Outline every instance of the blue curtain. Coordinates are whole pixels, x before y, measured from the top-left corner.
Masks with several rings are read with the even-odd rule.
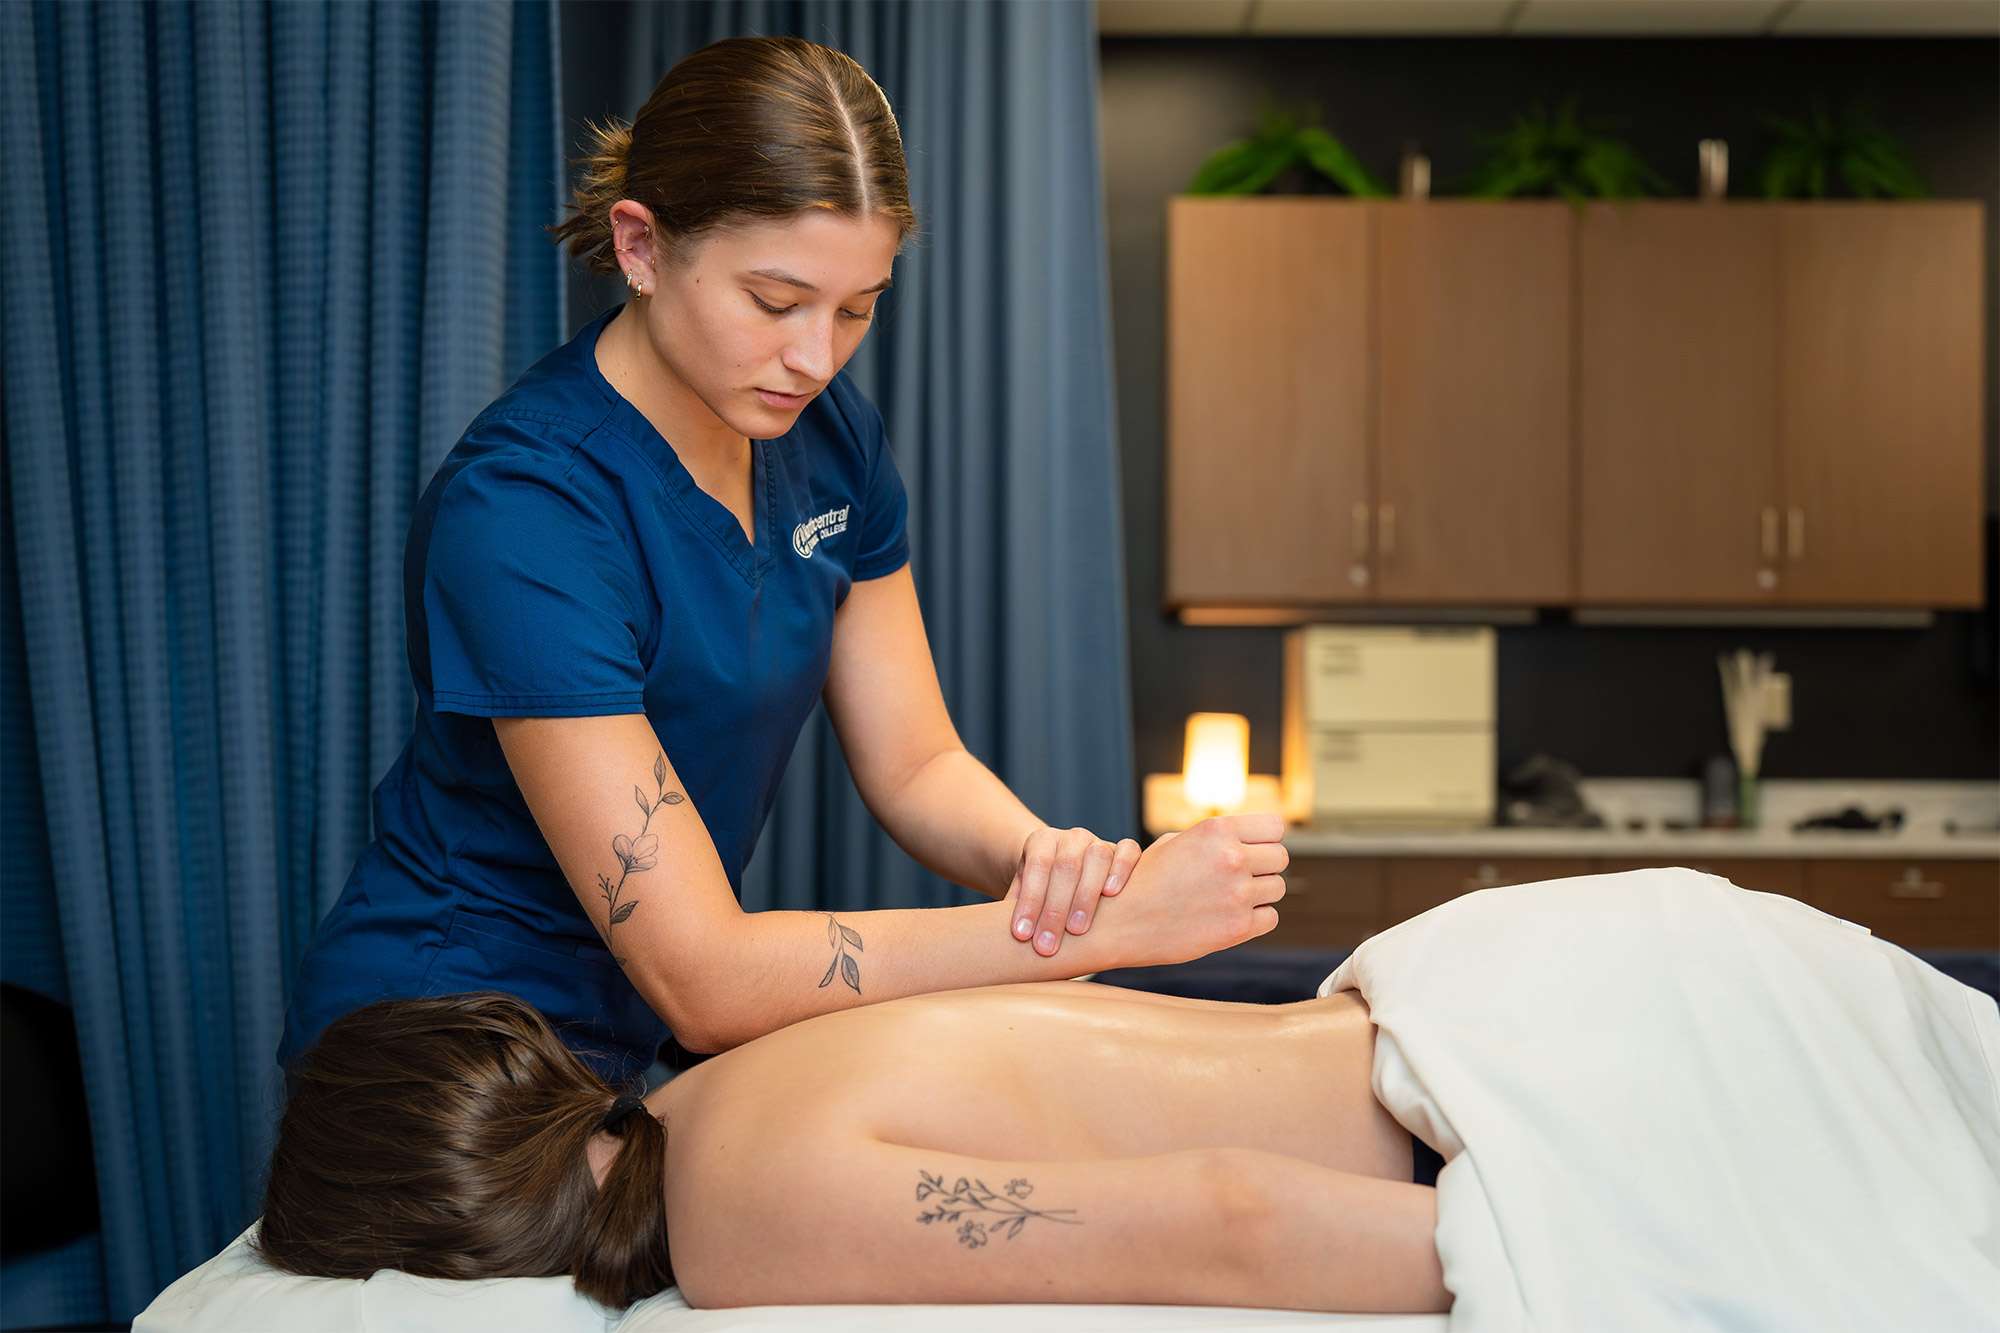
[[[99,1170],[102,1315],[126,1321],[172,1279],[211,1256],[254,1216],[281,1091],[272,1058],[296,961],[369,834],[368,792],[406,739],[414,703],[404,653],[400,565],[410,506],[470,417],[564,333],[561,253],[538,228],[556,219],[563,182],[554,5],[203,3],[0,4],[0,376],[7,566],[4,720],[33,732],[8,738],[5,916],[28,930],[7,968],[73,1002]],[[71,1291],[67,1314],[93,1303]]]
[[[1043,820],[1086,826],[1111,839],[1135,834],[1123,551],[1109,320],[1109,285],[1098,144],[1097,34],[1087,1],[746,0],[734,3],[636,5],[618,68],[593,71],[603,88],[622,72],[622,104],[602,108],[629,120],[675,60],[709,42],[736,35],[799,35],[848,53],[882,86],[899,120],[923,237],[902,255],[878,322],[848,370],[881,411],[909,493],[913,570],[947,703],[964,740]],[[742,888],[746,908],[936,906],[976,900],[903,856],[860,803],[823,710],[806,726]]]

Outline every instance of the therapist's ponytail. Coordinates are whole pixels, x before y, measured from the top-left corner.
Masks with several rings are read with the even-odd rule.
[[[511,994],[486,992],[377,1001],[334,1021],[299,1060],[272,1154],[255,1248],[273,1268],[299,1275],[366,1278],[381,1268],[450,1279],[570,1275],[579,1291],[607,1307],[620,1308],[674,1284],[665,1209],[666,1126],[643,1110],[623,1116],[610,1132],[621,1141],[601,1189],[595,1183],[586,1148],[618,1101],[614,1090],[562,1042],[540,1013]]]
[[[859,64],[838,50],[794,36],[729,37],[688,54],[667,72],[630,124],[589,125],[590,142],[579,160],[569,215],[546,231],[591,271],[619,274],[609,211],[621,199],[632,199],[652,212],[656,241],[667,264],[684,262],[700,238],[738,222],[787,221],[815,208],[853,219],[887,215],[899,228],[899,250],[920,228],[909,198],[908,170],[898,124],[885,93]]]
[[[578,179],[573,191],[571,216],[563,223],[548,229],[591,269],[602,272],[619,271],[612,252],[613,235],[609,218],[610,207],[626,197],[627,164],[632,142],[632,128],[614,119],[602,126],[586,121],[593,146],[577,161]]]

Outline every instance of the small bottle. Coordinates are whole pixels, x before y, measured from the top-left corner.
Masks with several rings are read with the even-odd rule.
[[[1717,139],[1702,139],[1698,145],[1698,190],[1700,198],[1711,201],[1724,199],[1727,195],[1728,153],[1726,140]]]
[[[1399,167],[1399,193],[1402,198],[1419,200],[1428,198],[1430,193],[1430,162],[1416,141],[1405,141]]]
[[[1709,759],[1704,766],[1702,790],[1702,826],[1708,828],[1733,828],[1738,826],[1739,816],[1737,769],[1732,757],[1719,754]]]

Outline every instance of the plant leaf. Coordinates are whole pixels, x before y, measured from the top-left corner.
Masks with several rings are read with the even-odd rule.
[[[1299,132],[1298,143],[1305,159],[1321,175],[1339,184],[1351,194],[1360,197],[1384,197],[1387,192],[1367,171],[1348,149],[1324,129],[1310,128]]]
[[[1298,156],[1296,145],[1288,142],[1281,145],[1272,145],[1262,150],[1262,158],[1249,173],[1233,184],[1226,192],[1233,195],[1251,195],[1260,191],[1294,162]]]
[[[1239,183],[1257,171],[1269,154],[1265,147],[1252,140],[1243,140],[1228,145],[1211,155],[1200,166],[1186,188],[1186,192],[1192,194],[1219,194],[1233,192]]]
[[[631,916],[638,904],[638,900],[633,900],[622,905],[613,913],[610,919],[612,925],[621,924]]]
[[[635,786],[633,790],[636,801],[640,809],[649,817],[652,812],[652,808],[641,788]]]
[[[843,979],[858,995],[861,991],[858,975],[858,966],[852,956],[845,954],[840,954],[839,959]]]
[[[837,957],[830,962],[826,972],[818,983],[818,987],[823,988],[829,985],[832,979],[835,968],[838,964],[839,958]]]
[[[843,925],[838,928],[845,941],[858,950],[862,948],[862,938],[858,933]]]

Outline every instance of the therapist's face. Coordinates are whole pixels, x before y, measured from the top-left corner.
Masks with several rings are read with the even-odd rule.
[[[677,386],[700,400],[729,431],[758,440],[782,435],[852,356],[869,328],[901,239],[895,222],[879,215],[859,220],[815,210],[788,221],[745,224],[705,237],[680,265],[665,264],[641,226],[620,224],[620,243],[632,246],[647,293],[639,302],[649,342]],[[646,209],[627,200],[615,208],[613,218],[651,224]],[[768,399],[758,391],[801,395],[791,402]]]

